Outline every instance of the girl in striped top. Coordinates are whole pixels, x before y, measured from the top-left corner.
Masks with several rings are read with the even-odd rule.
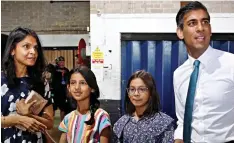
[[[62,121],[59,126],[59,130],[63,132],[60,138],[60,143],[99,143],[97,142],[105,143],[109,142],[110,135],[111,131],[111,127],[110,119],[108,113],[99,107],[100,103],[97,98],[98,98],[100,94],[98,84],[97,86],[96,78],[93,72],[88,68],[84,66],[81,66],[72,70],[71,70],[67,87],[70,94],[77,103],[77,109],[66,115]]]

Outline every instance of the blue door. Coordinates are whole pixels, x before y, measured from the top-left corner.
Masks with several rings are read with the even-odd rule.
[[[143,69],[151,73],[155,79],[158,92],[160,96],[161,106],[162,112],[166,113],[175,119],[176,118],[175,111],[174,95],[173,86],[173,73],[177,67],[181,65],[187,58],[187,54],[186,49],[182,41],[165,41],[161,40],[159,41],[121,41],[121,82],[122,80],[121,87],[121,113],[124,114],[124,107],[125,91],[127,84],[127,82],[132,73],[134,73],[136,70]],[[213,41],[209,44],[214,48],[234,53],[234,41]]]

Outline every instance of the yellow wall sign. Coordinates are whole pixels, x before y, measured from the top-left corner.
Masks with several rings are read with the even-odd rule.
[[[104,59],[104,53],[100,51],[99,47],[98,46],[95,50],[95,51],[92,52],[92,63],[103,63]]]

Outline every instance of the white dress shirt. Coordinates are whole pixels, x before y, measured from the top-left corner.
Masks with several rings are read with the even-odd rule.
[[[196,91],[194,101],[192,120],[192,125],[191,142],[200,143],[223,143],[229,141],[234,140],[234,54],[229,53],[214,49],[210,46],[198,59],[201,63],[200,62],[199,72]],[[192,72],[194,68],[192,63],[196,60],[190,56],[189,56],[188,60],[175,70],[173,83],[174,87],[175,97],[176,113],[178,120],[178,126],[176,130],[175,129],[174,139],[183,139],[183,126],[185,106],[186,100],[190,77]]]

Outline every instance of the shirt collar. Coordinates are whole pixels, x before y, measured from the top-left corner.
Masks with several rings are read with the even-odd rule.
[[[193,66],[193,64],[195,60],[199,60],[200,62],[200,66],[203,68],[207,67],[212,57],[211,55],[213,54],[211,54],[213,51],[213,49],[210,45],[203,54],[197,59],[195,59],[188,54],[188,58],[191,66]]]

